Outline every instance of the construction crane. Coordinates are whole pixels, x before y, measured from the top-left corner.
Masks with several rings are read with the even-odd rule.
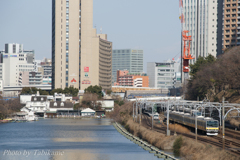
[[[182,56],[183,60],[183,71],[184,73],[188,73],[189,71],[189,60],[194,59],[190,53],[190,45],[192,40],[191,36],[187,36],[186,34],[190,31],[185,30],[182,32],[183,46],[183,58]],[[187,51],[187,55],[186,53]]]
[[[182,68],[183,66],[182,70],[184,73],[184,82],[186,82],[185,80],[189,78],[189,60],[191,60],[195,58],[196,57],[192,57],[192,55],[190,53],[190,47],[192,39],[190,35],[188,35],[186,34],[190,32],[187,30],[185,30],[185,24],[183,12],[183,5],[182,0],[179,0],[179,16],[180,14],[179,18],[181,22],[182,42],[183,40],[182,61]]]

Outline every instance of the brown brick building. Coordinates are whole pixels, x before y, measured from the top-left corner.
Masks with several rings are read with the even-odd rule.
[[[129,71],[125,70],[118,70],[117,73],[117,82],[114,83],[114,86],[121,86],[138,87],[149,87],[149,78],[146,74],[134,73],[129,73]]]

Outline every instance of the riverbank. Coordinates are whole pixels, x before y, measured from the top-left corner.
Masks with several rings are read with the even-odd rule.
[[[145,150],[149,151],[149,153],[155,153],[153,154],[159,158],[163,158],[169,160],[177,160],[177,158],[169,154],[167,154],[161,151],[157,148],[153,146],[152,146],[138,137],[137,137],[133,135],[127,131],[122,126],[115,122],[114,124],[113,122],[113,126],[117,129],[117,131],[123,135],[128,139],[137,144]]]
[[[174,144],[180,145],[179,146],[179,153],[182,158],[182,159],[189,160],[224,160],[228,159],[229,160],[233,160],[237,159],[237,157],[220,148],[206,144],[200,143],[186,137],[176,136],[166,136],[165,134],[154,131],[142,126],[137,123],[133,122],[132,117],[132,103],[128,103],[124,105],[115,109],[111,116],[113,119],[121,124],[125,127],[127,131],[154,146],[160,149],[160,150],[173,149]],[[180,144],[176,144],[179,139],[182,139]]]

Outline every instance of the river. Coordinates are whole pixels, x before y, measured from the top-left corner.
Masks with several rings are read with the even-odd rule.
[[[34,159],[39,160],[116,160],[155,160],[159,159],[155,156],[144,150],[136,144],[127,139],[116,130],[111,124],[110,119],[93,119],[88,118],[84,119],[41,119],[35,122],[15,123],[8,123],[0,124],[0,160],[30,160]]]

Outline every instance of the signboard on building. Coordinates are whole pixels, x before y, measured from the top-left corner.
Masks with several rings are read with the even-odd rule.
[[[83,80],[82,83],[83,84],[91,84],[91,81],[87,80]]]
[[[8,55],[3,55],[3,58],[8,58]]]
[[[84,67],[84,72],[89,72],[89,67]]]
[[[77,81],[73,78],[71,81],[71,83],[75,84],[76,82]]]
[[[17,55],[10,55],[10,57],[17,57]]]

